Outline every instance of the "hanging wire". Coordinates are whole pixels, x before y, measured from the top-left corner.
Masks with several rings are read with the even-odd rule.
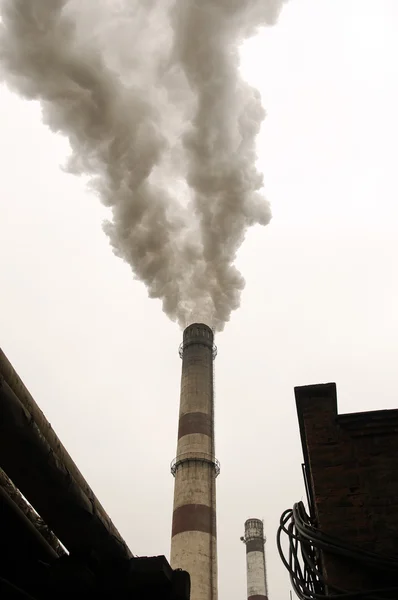
[[[277,534],[277,547],[283,563],[288,570],[294,591],[301,600],[320,600],[324,598],[335,599],[391,600],[398,598],[398,558],[387,557],[352,546],[338,539],[319,531],[305,511],[304,504],[301,502],[294,505],[292,509],[287,510],[282,514]],[[348,592],[328,583],[322,573],[321,556],[322,550],[340,557],[353,561],[364,569],[381,571],[395,575],[397,586],[388,588]],[[288,557],[286,557],[282,547],[282,537],[283,533],[287,537],[289,545]]]

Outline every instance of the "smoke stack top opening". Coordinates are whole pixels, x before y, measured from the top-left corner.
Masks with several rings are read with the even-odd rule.
[[[186,327],[183,333],[183,341],[179,348],[179,354],[181,358],[183,358],[183,354],[186,348],[190,346],[200,344],[212,349],[213,359],[215,359],[217,355],[217,348],[214,343],[214,333],[212,328],[203,323],[193,323]]]

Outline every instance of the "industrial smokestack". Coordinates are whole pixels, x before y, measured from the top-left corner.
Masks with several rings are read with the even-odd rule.
[[[266,540],[264,533],[263,522],[258,519],[248,519],[245,523],[245,535],[240,539],[246,544],[247,572],[247,594],[248,600],[268,600],[265,556],[264,547]]]
[[[219,464],[215,457],[214,430],[213,361],[216,354],[212,329],[204,324],[195,323],[185,329],[180,354],[182,361],[182,370],[177,455],[170,467],[175,478],[174,504],[170,563],[174,569],[181,568],[189,572],[191,577],[191,600],[217,600],[217,559],[216,536],[216,491],[215,480],[219,472]]]

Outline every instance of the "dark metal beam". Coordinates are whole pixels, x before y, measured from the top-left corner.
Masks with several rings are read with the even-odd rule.
[[[93,507],[93,511],[104,525],[119,548],[119,552],[126,558],[131,558],[132,554],[118,531],[79,470],[55,433],[51,426],[7,358],[3,351],[0,348],[0,374],[23,406],[27,411],[39,430],[44,439],[47,443],[52,453],[57,455],[58,460],[80,488]]]
[[[4,600],[35,600],[33,597],[3,578],[0,578],[0,597]]]
[[[2,549],[3,557],[0,566],[0,573],[4,562],[19,561],[34,561],[41,560],[45,562],[52,562],[58,559],[58,555],[54,550],[46,541],[39,532],[20,509],[8,495],[4,489],[0,487],[0,542]]]
[[[109,520],[104,518],[96,503],[86,495],[58,455],[48,443],[35,421],[3,378],[0,375],[0,465],[69,551],[82,555],[92,556],[101,561],[115,561],[126,559],[130,554],[125,543],[119,536],[115,536]]]
[[[2,469],[0,467],[0,499],[4,493],[15,504],[18,509],[25,517],[35,529],[37,532],[55,552],[59,556],[63,556],[65,552],[59,541],[53,533],[47,526],[43,520],[26,501],[20,492]],[[2,517],[2,513],[0,511],[0,521]]]

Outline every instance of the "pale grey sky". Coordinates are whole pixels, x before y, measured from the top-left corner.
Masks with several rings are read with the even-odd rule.
[[[219,352],[216,362],[216,447],[222,469],[218,482],[219,597],[239,600],[246,596],[245,548],[239,540],[245,519],[252,516],[265,519],[270,600],[289,599],[289,581],[276,552],[275,535],[280,513],[304,496],[300,466],[302,460],[293,392],[294,385],[337,381],[340,412],[396,407],[395,365],[398,348],[397,209],[398,69],[398,3],[394,0],[291,0],[283,10],[278,24],[245,45],[242,51],[243,74],[260,89],[268,114],[259,139],[259,163],[265,175],[265,192],[272,204],[273,219],[269,227],[252,229],[241,249],[238,263],[247,282],[241,306],[217,341]],[[148,299],[143,285],[133,279],[129,268],[113,255],[100,224],[106,213],[82,181],[62,172],[61,166],[68,152],[68,144],[41,125],[39,106],[17,98],[2,87],[0,91],[0,206],[1,345],[135,554],[169,554],[173,490],[169,466],[176,449],[180,369],[178,350],[182,332],[162,314],[159,303]]]

